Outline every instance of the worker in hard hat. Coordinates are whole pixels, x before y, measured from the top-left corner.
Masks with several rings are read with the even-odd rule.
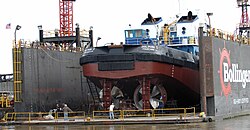
[[[201,117],[205,118],[206,116],[205,112],[200,112],[199,117]]]

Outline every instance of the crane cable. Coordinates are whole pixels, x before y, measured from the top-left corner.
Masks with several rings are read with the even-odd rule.
[[[57,59],[53,57],[47,52],[42,48],[40,49],[50,58],[58,62],[62,62],[67,63],[68,62],[72,62],[74,60],[63,60]]]

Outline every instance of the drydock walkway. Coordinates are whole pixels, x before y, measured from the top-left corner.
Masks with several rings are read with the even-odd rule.
[[[0,122],[0,125],[63,125],[67,124],[69,125],[74,124],[93,125],[115,125],[134,124],[168,124],[187,123],[196,123],[205,121],[200,117],[185,117],[187,118],[171,116],[165,116],[163,117],[157,117],[153,119],[152,117],[137,117],[121,119],[112,119],[114,120],[108,119],[94,119],[90,118],[78,119],[72,119],[66,120],[62,119],[48,120],[42,120],[22,121],[6,121]]]
[[[188,123],[194,123],[206,121],[212,121],[211,119],[207,120],[204,118],[198,116],[200,115],[196,113],[194,107],[190,108],[171,108],[159,109],[137,110],[114,110],[115,119],[109,119],[109,111],[94,111],[90,114],[86,115],[84,111],[70,112],[69,111],[67,120],[64,120],[64,113],[62,112],[18,112],[6,113],[0,125],[40,125],[38,124],[45,125],[58,125],[73,124],[96,125],[107,125],[105,124],[113,125],[136,124],[165,124]]]

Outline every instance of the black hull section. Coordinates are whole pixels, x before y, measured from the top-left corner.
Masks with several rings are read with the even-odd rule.
[[[187,67],[188,68],[198,70],[199,64],[198,57],[185,52],[170,48],[162,47],[153,47],[155,48],[144,46],[129,45],[125,45],[121,47],[110,48],[108,47],[90,48],[90,49],[86,51],[84,56],[80,58],[80,65],[83,65],[89,63],[98,63],[98,69],[101,71],[123,70],[133,70],[133,62],[138,61],[144,61],[157,62],[171,64],[179,66]]]
[[[134,53],[136,54],[130,54],[106,55],[90,55],[80,59],[80,64],[83,65],[87,63],[98,63],[98,70],[102,71],[106,71],[125,70],[133,70],[134,68],[134,62],[136,61],[157,62],[175,65],[178,66],[185,67],[191,69],[198,70],[198,61],[197,63],[189,62],[183,59],[175,59],[175,58],[164,55],[160,55],[146,54]]]

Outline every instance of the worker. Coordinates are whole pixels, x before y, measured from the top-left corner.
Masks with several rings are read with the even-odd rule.
[[[169,24],[164,24],[163,29],[162,27],[163,39],[165,44],[169,44],[171,42],[169,38],[170,38],[170,27],[176,23],[178,21],[176,20],[175,20]],[[177,18],[179,17],[177,16],[176,16]]]
[[[168,41],[170,29],[169,31],[169,25],[168,24],[164,24],[163,31],[163,35],[164,43],[167,44],[168,44],[169,41]]]
[[[201,117],[205,118],[206,116],[205,112],[200,112],[199,115],[199,117]]]
[[[61,112],[62,110],[62,108],[58,105],[60,104],[56,104],[56,112]]]
[[[115,106],[114,107],[114,103],[112,103],[109,108],[109,115],[110,119],[114,119],[114,115],[113,110]]]
[[[64,120],[68,120],[68,112],[74,112],[66,105],[68,104],[64,104],[63,110],[64,114]]]
[[[60,116],[61,118],[62,114],[62,109],[59,104],[56,104],[56,108],[54,110],[56,119],[57,118]]]

